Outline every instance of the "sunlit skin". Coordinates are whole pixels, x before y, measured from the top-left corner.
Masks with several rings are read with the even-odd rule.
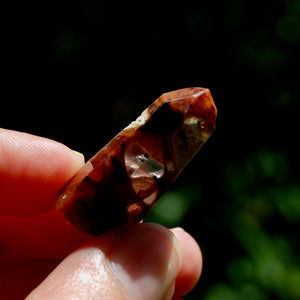
[[[57,193],[84,163],[83,156],[54,141],[18,132],[0,129],[0,199],[1,203],[0,218],[0,299],[22,299],[30,293],[29,299],[67,299],[72,294],[80,299],[85,299],[90,291],[101,299],[134,299],[134,295],[129,292],[128,284],[136,285],[127,279],[143,274],[136,265],[130,262],[130,258],[125,255],[129,250],[143,261],[150,259],[152,254],[160,258],[161,262],[171,262],[170,272],[162,274],[148,265],[149,271],[168,284],[155,291],[160,299],[178,299],[192,289],[199,279],[202,267],[202,256],[198,245],[188,233],[180,229],[168,229],[156,224],[137,224],[130,228],[122,227],[114,229],[95,238],[87,234],[80,232],[71,225],[54,209]],[[147,247],[147,258],[138,251]],[[158,244],[164,245],[161,249],[158,253]],[[108,276],[113,270],[117,276]],[[109,269],[105,268],[109,264],[113,266]],[[70,274],[81,275],[74,278]],[[80,290],[76,290],[76,286],[80,286]],[[47,280],[42,281],[51,273]],[[155,280],[152,284],[158,284]],[[145,287],[139,286],[140,290]],[[101,269],[101,276],[98,276]]]

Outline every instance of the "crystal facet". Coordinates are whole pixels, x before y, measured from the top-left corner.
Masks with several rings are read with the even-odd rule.
[[[60,193],[56,206],[62,215],[78,229],[91,234],[97,235],[114,227],[129,222],[139,222],[197,152],[209,137],[215,128],[216,116],[217,111],[209,90],[204,88],[187,88],[163,94],[153,103],[133,122],[122,131],[84,165],[63,189]]]

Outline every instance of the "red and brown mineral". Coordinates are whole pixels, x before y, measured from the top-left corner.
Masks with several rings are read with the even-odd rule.
[[[118,225],[130,222],[139,222],[197,152],[209,137],[215,128],[217,111],[209,89],[196,87],[178,90],[166,93],[161,96],[144,111],[137,119],[124,129],[83,166],[63,189],[60,194],[56,205],[59,212],[70,222],[80,230],[91,234],[97,235]]]

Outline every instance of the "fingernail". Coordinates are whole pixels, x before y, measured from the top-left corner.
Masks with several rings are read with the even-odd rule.
[[[84,163],[85,159],[83,154],[77,151],[73,150],[72,149],[73,154],[76,159],[77,160],[81,163]]]
[[[179,243],[173,234],[168,230],[160,225],[149,223],[145,223],[132,226],[127,230],[115,246],[109,256],[111,268],[115,275],[123,286],[127,291],[131,299],[148,300],[159,299],[163,299],[168,293],[173,284],[180,269],[182,260],[181,253],[181,249]]]
[[[185,230],[181,227],[177,227],[170,229],[173,231],[181,232],[185,232]]]

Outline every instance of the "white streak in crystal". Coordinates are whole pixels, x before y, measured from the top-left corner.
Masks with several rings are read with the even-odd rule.
[[[195,98],[197,98],[209,91],[208,89],[204,89],[202,90],[192,96]]]
[[[129,124],[125,129],[127,129],[136,128],[145,124],[148,120],[150,116],[148,109],[144,110],[140,116],[134,121]]]
[[[196,98],[197,98],[209,91],[208,89],[204,89],[202,90],[201,90],[197,93],[190,95],[191,97]],[[178,98],[170,99],[169,100],[170,102],[174,102],[183,99],[179,96]],[[164,93],[167,94],[169,93]]]

